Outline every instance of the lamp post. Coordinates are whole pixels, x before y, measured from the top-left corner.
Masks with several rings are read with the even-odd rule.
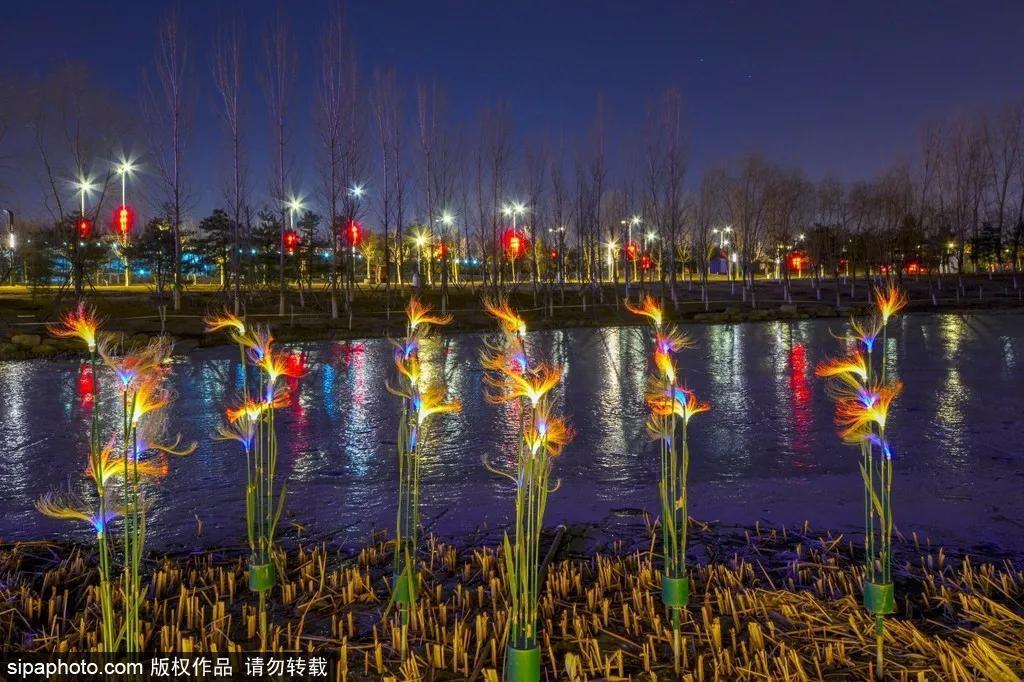
[[[10,260],[10,272],[9,276],[12,287],[15,282],[15,261],[16,239],[14,228],[14,212],[10,209],[0,209],[6,213],[8,218],[8,231],[7,246],[9,250]]]
[[[126,201],[126,182],[127,176],[135,171],[135,166],[130,160],[125,159],[118,166],[117,171],[121,177],[121,204],[118,210],[118,215],[121,237],[122,260],[124,268],[124,286],[127,288],[130,284],[130,270],[128,258],[126,251],[129,245],[129,233],[130,229],[129,218],[129,210]]]
[[[607,261],[608,265],[608,277],[611,282],[614,278],[614,252],[618,245],[615,240],[610,240],[607,245],[608,251]]]
[[[447,270],[447,249],[443,246],[445,242],[445,237],[455,222],[455,216],[449,211],[444,211],[438,220],[444,227],[444,233],[441,239],[442,248],[439,253],[439,266],[442,270],[442,282],[445,281]],[[455,259],[456,267],[456,281],[458,278],[458,258]]]
[[[289,213],[289,232],[292,236],[296,235],[295,228],[295,214],[303,208],[301,197],[292,196],[286,203]],[[284,257],[286,248],[284,231],[282,231],[280,265],[281,263],[281,279],[282,283],[279,315],[284,315],[284,265],[285,261]],[[302,300],[301,268],[302,262],[300,257],[297,262],[296,270],[300,296],[300,305],[304,303]]]
[[[632,228],[641,224],[642,221],[639,215],[634,215],[628,219],[619,222],[627,227],[627,237],[626,241],[627,249],[633,244],[632,235]],[[636,257],[633,258],[632,279],[636,280]],[[630,275],[628,266],[627,265],[626,275],[628,287],[630,280],[629,275]]]
[[[517,216],[526,212],[526,208],[525,204],[518,202],[512,202],[511,204],[507,204],[503,207],[502,211],[504,215],[511,215],[512,219],[512,229],[513,237],[517,237],[517,223],[516,225]],[[513,284],[517,283],[516,260],[515,254],[512,254],[512,266]]]
[[[428,237],[426,233],[421,230],[414,238],[414,242],[417,247],[417,279],[420,286],[422,286],[422,269],[423,247],[427,243]]]

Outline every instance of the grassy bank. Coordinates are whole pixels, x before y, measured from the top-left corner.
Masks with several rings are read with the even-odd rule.
[[[775,280],[757,280],[752,293],[744,294],[742,287],[721,277],[711,281],[705,304],[698,283],[679,283],[672,317],[682,322],[709,323],[804,319],[845,315],[867,305],[869,290],[864,281],[815,284],[809,279],[793,280],[788,298]],[[246,298],[245,311],[249,318],[273,324],[276,337],[283,341],[360,338],[401,335],[406,321],[400,311],[412,290],[407,287],[400,291],[364,286],[357,291],[351,315],[344,311],[332,320],[328,294],[320,289],[305,293],[289,292],[286,316],[279,316],[276,293],[268,292]],[[179,352],[226,342],[226,336],[204,334],[202,317],[226,305],[225,293],[205,284],[188,288],[181,311],[162,310],[152,291],[139,284],[130,288],[104,287],[89,291],[87,299],[105,319],[105,328],[143,339],[164,332],[176,338]],[[635,324],[635,318],[622,307],[622,288],[541,287],[535,294],[529,283],[520,285],[510,293],[512,303],[526,315],[532,329]],[[32,293],[20,287],[0,287],[0,359],[54,357],[75,352],[75,344],[46,338],[45,325],[74,302],[68,293],[62,296],[48,290]],[[912,311],[973,310],[1016,308],[1022,304],[1022,291],[1013,277],[1007,276],[947,277],[941,282],[925,278],[904,280]],[[477,286],[453,286],[447,306],[456,315],[450,332],[489,331],[493,326],[479,302],[487,291]],[[440,292],[427,288],[421,297],[440,308]],[[659,296],[661,285],[647,285],[646,289]]]
[[[684,626],[684,679],[871,679],[874,650],[871,620],[860,605],[861,551],[849,537],[800,529],[729,528],[693,523],[691,549],[693,593]],[[280,651],[312,651],[341,656],[343,679],[496,680],[501,667],[506,608],[502,569],[491,534],[448,541],[431,538],[423,554],[422,597],[411,628],[412,658],[400,661],[394,614],[384,615],[389,596],[391,545],[379,536],[356,550],[340,551],[309,540],[279,554],[280,577],[272,595],[271,648]],[[649,521],[633,517],[592,527],[573,527],[545,535],[546,571],[541,602],[543,667],[550,680],[672,679],[671,635],[659,603],[660,559],[652,554],[658,531]],[[887,678],[896,679],[1015,679],[1024,673],[1024,572],[1018,562],[992,557],[951,556],[912,538],[899,541],[896,553],[897,612],[886,627]],[[254,597],[246,588],[244,555],[235,550],[148,557],[146,581],[151,592],[142,617],[148,650],[225,651],[258,649]],[[96,647],[99,636],[95,562],[89,549],[43,542],[0,545],[0,639],[3,651],[82,651]]]

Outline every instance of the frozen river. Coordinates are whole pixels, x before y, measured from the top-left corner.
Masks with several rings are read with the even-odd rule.
[[[713,408],[692,423],[691,513],[695,518],[749,524],[758,520],[856,531],[863,515],[857,451],[840,443],[832,426],[832,406],[813,370],[817,362],[838,351],[842,320],[684,327],[698,344],[679,359],[687,381]],[[1024,314],[910,315],[899,318],[886,350],[892,367],[907,386],[888,422],[896,456],[895,507],[897,530],[929,537],[935,542],[967,549],[983,542],[1024,553]],[[280,472],[289,478],[285,525],[302,524],[309,533],[352,545],[369,530],[391,526],[396,470],[394,440],[400,404],[383,385],[394,373],[389,341],[378,339],[350,343],[324,342],[290,346],[308,364],[308,375],[294,382],[292,404],[279,412]],[[657,452],[644,431],[645,327],[543,332],[529,335],[536,352],[565,368],[562,405],[577,434],[554,468],[564,485],[550,500],[548,523],[600,520],[614,509],[656,509]],[[89,410],[77,361],[0,362],[0,540],[89,536],[88,529],[42,517],[32,507],[37,496],[54,487],[89,489],[83,477]],[[225,347],[197,351],[177,360],[171,384],[178,397],[169,417],[172,428],[200,446],[191,458],[171,460],[172,473],[151,489],[150,546],[169,548],[241,544],[243,540],[244,458],[234,443],[211,440],[225,404],[233,400],[239,374],[236,349]],[[423,356],[433,371],[443,371],[464,412],[435,418],[424,440],[423,500],[425,519],[438,518],[434,529],[449,535],[509,521],[512,493],[508,481],[485,470],[481,458],[514,457],[516,424],[509,407],[485,403],[478,360],[481,336],[458,335],[438,340]]]

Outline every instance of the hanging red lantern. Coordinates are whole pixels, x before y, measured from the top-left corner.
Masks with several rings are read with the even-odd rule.
[[[88,238],[90,236],[92,229],[92,221],[84,217],[78,220],[77,227],[79,238],[83,240]]]
[[[502,237],[503,247],[506,254],[510,259],[515,260],[523,256],[528,250],[529,242],[525,235],[511,229],[505,231]]]
[[[800,272],[809,266],[809,261],[805,252],[801,250],[793,250],[787,256],[787,265],[790,272]]]
[[[441,260],[447,257],[449,250],[447,246],[444,242],[438,242],[434,247],[433,251],[434,259]]]
[[[134,220],[134,211],[130,206],[124,205],[120,205],[114,209],[113,216],[113,227],[116,232],[123,236],[128,235],[132,228]]]
[[[625,252],[626,257],[630,261],[634,261],[639,253],[639,245],[635,242],[631,242],[626,245]]]
[[[283,236],[284,245],[289,255],[293,255],[295,248],[299,246],[300,240],[299,236],[294,230],[286,230]]]
[[[552,261],[557,261],[559,255],[557,250],[553,249],[549,251],[549,256]]]
[[[361,224],[357,221],[353,219],[349,219],[345,224],[344,229],[344,235],[345,239],[349,245],[354,247],[359,245],[362,241],[363,237]]]
[[[643,254],[640,259],[640,266],[642,270],[646,271],[651,269],[652,265],[652,260],[649,254]]]

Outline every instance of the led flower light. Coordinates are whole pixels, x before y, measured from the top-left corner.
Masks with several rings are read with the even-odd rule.
[[[149,375],[140,381],[131,401],[129,411],[129,420],[132,425],[137,425],[145,415],[165,407],[171,403],[170,393],[162,387],[162,378],[158,375]]]
[[[96,512],[92,505],[83,499],[70,493],[49,492],[44,494],[36,501],[35,506],[38,511],[44,515],[53,518],[84,521],[96,530],[98,536],[103,536],[109,523],[120,515],[120,511],[113,509],[104,510],[101,514]]]
[[[630,311],[651,320],[653,331],[652,370],[645,397],[651,413],[646,426],[649,434],[659,442],[661,467],[659,489],[664,565],[662,581],[662,600],[671,618],[675,672],[680,673],[681,627],[681,611],[689,604],[689,583],[686,567],[686,553],[688,533],[688,475],[689,461],[688,428],[691,418],[710,409],[709,405],[698,400],[694,392],[677,384],[677,370],[673,355],[693,345],[689,338],[674,328],[665,328],[663,311],[651,297],[646,296],[639,307],[626,305]]]
[[[417,414],[418,424],[422,425],[430,415],[436,414],[456,412],[461,410],[461,403],[457,400],[446,400],[444,387],[435,385],[425,389],[413,398],[413,407]]]
[[[883,325],[886,325],[891,317],[907,306],[908,300],[906,295],[900,288],[889,285],[884,288],[875,288],[874,293],[877,307],[881,316]]]
[[[663,320],[663,311],[654,298],[649,295],[645,295],[642,300],[640,306],[634,306],[628,301],[624,304],[627,310],[637,315],[648,317],[652,322],[656,330],[660,330]]]
[[[273,386],[280,377],[297,378],[305,374],[301,366],[290,360],[290,355],[274,351],[267,347],[262,350],[259,358],[254,364],[265,372],[269,386]]]
[[[96,317],[94,309],[86,306],[84,302],[80,302],[75,309],[64,314],[59,323],[47,325],[48,332],[52,335],[61,338],[77,338],[84,342],[91,353],[96,350],[99,323]]]
[[[113,339],[107,339],[100,343],[98,347],[99,354],[103,361],[115,374],[118,379],[122,391],[128,391],[142,376],[151,375],[161,370],[163,364],[170,351],[168,342],[160,336],[139,351],[122,355],[118,355],[115,351],[116,343]]]
[[[565,446],[571,441],[573,434],[572,430],[564,419],[550,415],[550,406],[546,405],[538,413],[535,419],[526,425],[524,432],[524,440],[531,453],[536,456],[540,452],[552,458],[558,457],[562,452]]]
[[[448,314],[440,314],[432,313],[432,306],[423,303],[414,297],[410,301],[406,309],[409,328],[415,332],[418,327],[425,324],[438,325],[448,325],[453,319],[452,315]]]
[[[485,375],[484,380],[488,385],[496,389],[496,392],[488,392],[486,396],[489,401],[496,403],[502,403],[521,398],[525,398],[529,400],[531,407],[536,408],[543,397],[561,381],[562,374],[560,370],[546,363],[542,363],[535,368],[524,373],[514,372],[503,372],[498,375]]]
[[[539,679],[539,651],[537,631],[539,606],[539,548],[548,495],[558,489],[558,482],[550,483],[552,464],[571,438],[571,430],[564,420],[553,414],[551,392],[561,379],[561,371],[544,362],[531,369],[523,339],[526,324],[503,299],[497,303],[485,302],[486,311],[497,319],[504,335],[501,342],[490,342],[481,360],[485,370],[484,381],[489,388],[487,400],[499,403],[518,400],[524,418],[514,470],[506,471],[487,464],[488,469],[511,480],[515,486],[515,521],[511,541],[507,533],[503,542],[504,576],[510,593],[507,656],[507,679],[514,682]]]
[[[503,331],[509,335],[522,335],[526,333],[526,326],[525,322],[511,307],[507,300],[502,298],[495,302],[488,299],[484,299],[483,304],[486,312],[497,319]]]
[[[876,313],[867,320],[852,320],[850,326],[852,336],[866,352],[866,356],[858,350],[847,357],[835,358],[820,363],[815,371],[818,376],[832,380],[830,394],[836,404],[835,419],[842,441],[860,446],[861,458],[860,466],[865,496],[865,578],[863,588],[864,606],[875,617],[876,651],[876,673],[880,680],[883,676],[884,616],[895,611],[895,601],[891,570],[891,538],[893,527],[892,492],[893,465],[891,448],[886,436],[890,408],[904,387],[900,381],[887,380],[885,353],[878,354],[879,370],[873,368],[872,351],[877,335],[882,333],[884,349],[888,320],[907,305],[907,297],[900,289],[890,286],[875,289]]]
[[[865,350],[869,353],[872,353],[875,341],[882,328],[883,322],[879,316],[872,315],[863,321],[855,319],[850,320],[850,328],[851,338],[857,342]]]
[[[817,376],[825,378],[834,378],[840,380],[846,385],[856,389],[869,379],[869,369],[866,357],[858,350],[847,356],[829,359],[819,364],[816,369]]]
[[[462,408],[458,400],[446,400],[446,388],[440,383],[427,383],[419,355],[421,342],[431,326],[448,324],[453,318],[449,315],[431,314],[431,307],[413,296],[406,307],[407,333],[403,340],[395,343],[394,360],[399,379],[397,387],[386,382],[387,390],[402,399],[402,410],[397,440],[399,479],[393,561],[393,585],[391,603],[398,606],[401,623],[401,653],[403,657],[407,654],[409,622],[414,609],[418,587],[417,552],[419,547],[420,481],[423,452],[420,433],[428,418],[436,414],[456,412]]]
[[[239,317],[225,310],[218,314],[206,317],[204,321],[207,333],[228,329],[232,331],[233,337],[243,337],[246,333],[246,326],[244,321]]]
[[[886,385],[877,385],[862,388],[856,399],[845,399],[837,402],[836,411],[836,423],[840,428],[840,436],[845,442],[858,443],[872,436],[876,432],[884,433],[889,410],[893,402],[902,390],[903,384],[897,381]]]

